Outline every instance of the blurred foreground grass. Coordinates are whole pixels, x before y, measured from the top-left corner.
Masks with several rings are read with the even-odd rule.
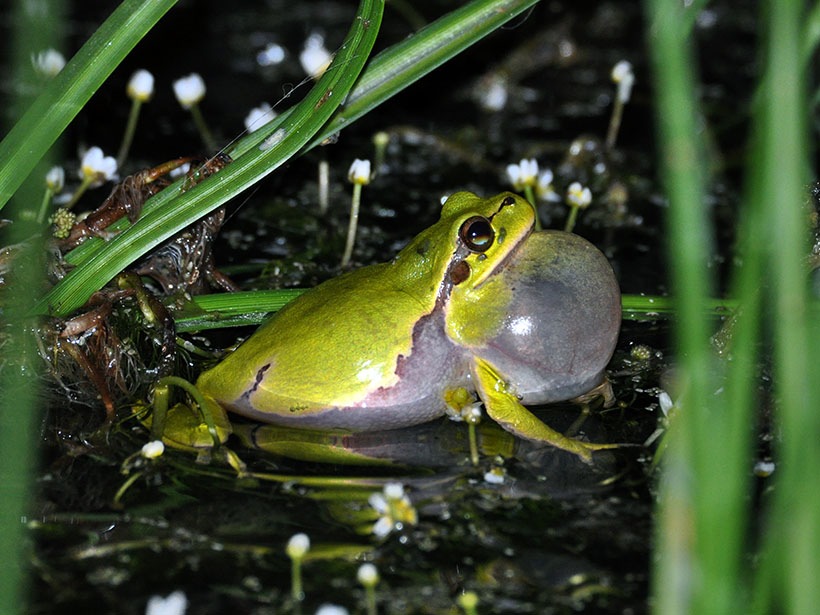
[[[816,300],[810,296],[805,260],[809,252],[806,200],[809,177],[806,55],[812,30],[807,24],[804,2],[760,2],[760,73],[753,113],[745,195],[737,221],[739,242],[731,292],[739,307],[728,359],[718,360],[709,344],[711,332],[704,308],[716,285],[707,263],[714,237],[705,199],[707,177],[697,97],[698,87],[689,28],[682,3],[668,0],[648,0],[648,43],[652,51],[664,176],[670,209],[667,222],[673,290],[677,310],[676,347],[684,384],[663,461],[657,522],[653,590],[654,611],[661,613],[807,613],[820,601],[816,580],[820,571],[820,479],[820,422],[817,410],[818,379],[811,376],[820,350]],[[758,424],[761,401],[757,395],[762,364],[772,361],[776,473],[773,488],[763,500],[764,511],[754,511],[752,437]],[[759,535],[750,534],[751,514],[760,515]]]

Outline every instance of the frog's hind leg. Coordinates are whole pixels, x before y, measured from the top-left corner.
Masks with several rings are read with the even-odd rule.
[[[531,440],[548,443],[553,446],[576,455],[586,462],[590,462],[594,451],[617,448],[618,444],[600,444],[584,442],[561,434],[545,424],[520,403],[519,399],[492,365],[482,359],[474,358],[472,373],[476,388],[485,404],[487,414],[506,430],[520,437]]]

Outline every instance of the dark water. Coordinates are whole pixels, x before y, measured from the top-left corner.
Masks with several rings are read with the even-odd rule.
[[[33,592],[28,606],[31,613],[143,613],[149,596],[184,590],[192,613],[272,613],[296,609],[290,598],[291,568],[283,547],[294,533],[308,533],[313,548],[304,566],[305,614],[328,601],[364,613],[356,571],[363,560],[375,563],[382,578],[376,590],[380,613],[456,613],[456,598],[467,589],[479,594],[479,612],[558,613],[578,611],[639,613],[646,612],[652,523],[652,447],[634,446],[599,455],[591,467],[566,454],[517,442],[488,427],[481,437],[487,448],[477,469],[468,464],[465,426],[445,421],[361,444],[407,458],[401,468],[366,469],[293,462],[233,447],[260,477],[240,480],[223,464],[197,464],[193,455],[169,450],[159,461],[130,469],[141,474],[116,503],[115,496],[126,480],[120,465],[148,440],[133,420],[120,424],[107,439],[94,432],[101,408],[66,401],[53,404],[43,430],[44,461],[31,518]],[[245,288],[312,285],[337,273],[349,203],[348,167],[353,158],[372,157],[371,136],[380,129],[391,135],[383,170],[365,192],[355,263],[386,261],[413,235],[436,220],[441,195],[464,189],[487,195],[508,189],[505,165],[532,157],[553,170],[558,193],[577,180],[593,188],[594,204],[580,216],[576,231],[602,248],[613,264],[624,293],[663,294],[666,290],[664,209],[654,152],[654,122],[640,2],[545,2],[344,132],[337,143],[299,158],[232,203],[215,258]],[[308,90],[296,58],[306,36],[319,30],[331,48],[342,40],[353,12],[346,3],[262,3],[181,2],[112,77],[70,129],[68,140],[115,151],[129,109],[122,92],[133,69],[150,68],[157,78],[156,98],[145,107],[126,172],[203,149],[189,118],[172,99],[170,81],[192,71],[203,74],[209,89],[201,110],[222,144],[239,134],[247,110],[266,100],[286,108]],[[703,99],[715,146],[714,213],[717,220],[730,218],[735,206],[743,127],[737,106],[753,75],[753,20],[728,2],[713,4],[697,28],[704,65]],[[625,322],[610,372],[618,403],[614,409],[594,413],[583,426],[591,440],[643,444],[659,424],[657,396],[669,367],[667,321]],[[419,520],[380,539],[371,534],[377,517],[367,498],[392,480],[404,483]],[[614,93],[609,70],[622,58],[631,61],[638,79],[614,151],[603,149]],[[389,4],[377,46],[382,49],[413,31],[406,16]],[[502,110],[487,111],[476,102],[489,79],[508,76],[508,102]],[[98,22],[100,13],[83,6],[70,15],[73,49]],[[321,159],[330,164],[330,212],[321,218],[316,203],[316,167]],[[579,415],[567,404],[540,414],[558,429],[567,429]],[[281,65],[260,67],[255,55],[273,41],[289,52]],[[547,227],[561,228],[568,211],[562,203],[542,203],[540,214]],[[443,11],[432,3],[419,10],[429,20]],[[237,337],[228,331],[214,342],[228,346]],[[502,468],[503,483],[486,476],[493,467]],[[93,208],[100,191],[83,201]],[[728,245],[732,238],[719,236],[716,245]],[[716,250],[714,267],[724,266]]]

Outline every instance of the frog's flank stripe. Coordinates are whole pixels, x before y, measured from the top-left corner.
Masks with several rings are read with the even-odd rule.
[[[256,391],[263,378],[266,371],[272,366],[269,362],[259,369],[256,375],[255,381],[252,387],[244,392],[241,397],[243,399],[248,399],[252,393]]]

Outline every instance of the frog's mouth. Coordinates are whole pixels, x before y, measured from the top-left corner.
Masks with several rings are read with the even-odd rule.
[[[478,267],[473,267],[472,281],[474,288],[478,289],[497,273],[503,270],[514,257],[514,256],[520,249],[529,234],[529,230],[521,235],[517,240],[512,248],[507,249],[503,256],[496,255],[494,266],[484,268]],[[480,259],[470,259],[474,261]],[[469,265],[469,261],[464,261]]]

